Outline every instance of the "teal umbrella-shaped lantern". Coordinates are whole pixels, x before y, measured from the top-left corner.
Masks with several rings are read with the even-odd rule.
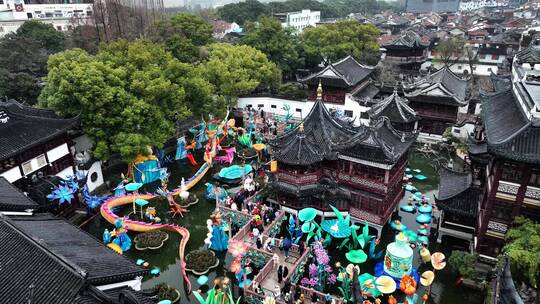
[[[351,234],[351,229],[349,225],[345,220],[337,219],[329,219],[331,220],[326,220],[322,222],[321,226],[323,230],[330,234],[332,237],[337,238],[346,238],[350,236]]]
[[[305,208],[301,210],[300,210],[298,214],[298,217],[300,221],[305,222],[309,222],[316,218],[317,211],[313,208]]]
[[[125,186],[125,190],[131,192],[135,192],[142,187],[143,184],[141,183],[129,183]],[[135,202],[134,200],[133,205],[133,213],[136,213]]]
[[[345,254],[346,257],[351,263],[358,264],[364,263],[367,260],[368,256],[362,251],[364,250],[351,250]]]
[[[143,216],[143,206],[147,205],[149,202],[147,200],[141,199],[136,199],[135,202],[139,207],[140,205],[141,211],[141,220]]]

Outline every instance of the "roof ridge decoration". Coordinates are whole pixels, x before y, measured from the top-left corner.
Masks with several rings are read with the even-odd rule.
[[[3,124],[7,123],[10,118],[8,114],[3,110],[0,110],[0,123],[4,123]]]
[[[533,64],[540,63],[540,45],[535,45],[533,40],[527,47],[519,51],[515,54],[516,59],[517,57],[518,62],[522,64],[525,63]]]
[[[388,108],[394,104],[397,109],[399,116],[402,121],[395,121],[398,122],[410,122],[414,121],[418,119],[416,111],[410,107],[407,103],[407,99],[399,96],[398,92],[395,86],[393,93],[379,102],[372,106],[367,112],[370,117],[376,118],[380,116],[387,116],[392,122],[392,117],[390,117],[396,109]],[[382,114],[386,110],[391,112]],[[408,117],[407,112],[409,115]]]

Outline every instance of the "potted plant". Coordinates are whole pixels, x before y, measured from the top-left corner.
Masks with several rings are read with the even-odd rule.
[[[189,253],[185,258],[186,266],[186,270],[191,272],[197,275],[201,275],[206,274],[209,270],[218,266],[219,265],[219,261],[212,250],[196,250]]]

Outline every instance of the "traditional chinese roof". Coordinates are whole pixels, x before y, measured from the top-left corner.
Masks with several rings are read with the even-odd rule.
[[[480,193],[479,189],[472,188],[472,177],[471,173],[454,171],[444,167],[440,169],[439,174],[440,180],[438,194],[436,198],[438,207],[446,212],[451,212],[472,217],[476,217],[479,197]]]
[[[459,106],[467,105],[467,93],[468,81],[463,79],[452,72],[447,66],[437,71],[426,76],[412,84],[404,85],[405,90],[406,88],[405,96],[411,98],[422,96],[436,97],[438,101],[431,101],[434,103],[441,103]]]
[[[0,134],[3,134],[0,138],[0,160],[10,157],[30,148],[48,141],[65,133],[72,128],[78,123],[78,118],[68,119],[64,119],[58,118],[51,110],[38,109],[23,105],[15,101],[10,101],[6,102],[0,102]]]
[[[380,117],[387,117],[391,122],[398,123],[409,123],[418,120],[417,114],[412,108],[408,106],[408,102],[407,99],[403,98],[398,95],[397,90],[394,90],[393,94],[389,96],[373,106],[367,113],[371,119],[376,119]]]
[[[482,101],[482,111],[489,152],[499,156],[519,161],[536,164],[540,163],[540,127],[527,118],[522,108],[516,98],[512,89],[507,89],[491,94],[485,93],[481,95]]]
[[[0,249],[0,292],[3,303],[27,303],[29,295],[32,294],[32,303],[73,304],[79,292],[84,287],[84,271],[53,253],[36,239],[26,233],[6,218],[0,215],[0,238],[2,242]]]
[[[23,193],[16,187],[10,183],[3,177],[0,176],[0,211],[18,211],[33,210],[38,209],[39,205],[28,197]]]
[[[531,64],[532,65],[540,63],[540,45],[536,45],[532,43],[528,46],[529,47],[523,49],[516,53],[515,57],[520,64],[527,63]]]
[[[395,129],[391,124],[390,120],[386,117],[380,117],[369,126],[361,127],[359,132],[347,142],[340,144],[337,148],[341,155],[383,164],[391,165],[397,162],[408,150],[411,145],[416,139],[418,133],[408,132],[402,132]]]
[[[339,123],[333,118],[319,97],[310,112],[299,126],[274,140],[271,144],[273,148],[275,158],[282,163],[293,165],[307,165],[319,162],[324,159],[335,160],[340,155],[386,164],[393,164],[405,153],[416,137],[416,133],[403,133],[394,129],[387,118],[382,117],[376,121],[371,126],[349,127]]]
[[[120,304],[124,303],[128,304],[153,304],[157,303],[157,297],[153,298],[142,291],[136,291],[128,287],[122,287],[110,289],[103,291],[91,286],[73,303],[78,304]],[[125,301],[123,302],[120,301],[121,297]]]
[[[424,48],[428,46],[422,41],[422,37],[414,31],[408,30],[403,33],[395,38],[388,42],[383,43],[383,47],[388,48],[388,47],[399,48]]]
[[[322,71],[313,74],[299,81],[312,85],[317,85],[321,81],[323,86],[349,88],[355,86],[365,79],[374,71],[373,67],[366,66],[358,62],[352,56],[348,56],[343,59],[335,63],[332,63],[325,67]]]
[[[64,258],[72,263],[85,272],[87,282],[101,285],[115,283],[134,279],[138,276],[144,275],[147,271],[126,257],[115,252],[104,245],[98,240],[86,232],[62,219],[48,214],[40,214],[29,217],[22,217],[13,218],[14,222],[20,229],[33,238],[37,239],[53,253]]]

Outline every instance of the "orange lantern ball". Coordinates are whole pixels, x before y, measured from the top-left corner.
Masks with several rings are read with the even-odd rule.
[[[388,299],[388,304],[397,304],[397,301],[391,294]]]

